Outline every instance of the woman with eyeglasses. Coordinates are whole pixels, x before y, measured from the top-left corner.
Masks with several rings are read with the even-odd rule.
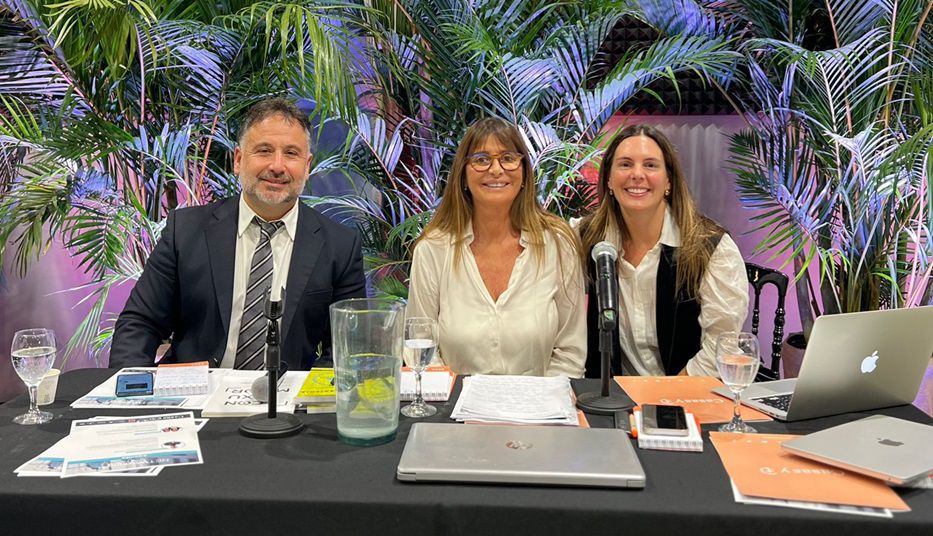
[[[577,225],[587,257],[598,242],[611,242],[618,252],[617,273],[619,284],[618,341],[611,373],[634,375],[718,375],[715,358],[716,339],[723,331],[740,331],[746,317],[748,304],[748,283],[743,259],[736,245],[724,228],[698,212],[672,145],[659,131],[647,125],[634,125],[624,129],[611,140],[605,152],[599,173],[597,209]],[[591,296],[588,317],[589,346],[585,375],[595,377],[600,375],[600,355],[595,296]]]
[[[430,317],[438,320],[440,353],[443,361],[459,374],[563,375],[582,377],[586,350],[584,283],[578,237],[564,221],[544,211],[537,201],[533,170],[517,127],[499,118],[486,118],[470,126],[458,147],[441,203],[413,249],[407,317]]]

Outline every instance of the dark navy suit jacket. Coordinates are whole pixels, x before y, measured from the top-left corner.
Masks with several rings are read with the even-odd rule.
[[[153,366],[156,350],[164,339],[172,338],[171,348],[161,362],[186,362],[206,360],[213,366],[220,365],[226,346],[231,314],[239,202],[237,196],[207,205],[179,209],[170,213],[160,239],[149,258],[144,270],[115,326],[110,357],[110,367]],[[321,342],[325,356],[330,354],[329,304],[343,299],[366,296],[360,237],[355,230],[339,225],[299,202],[296,233],[287,281],[286,300],[281,324],[283,361],[287,361],[290,370],[306,370],[312,366]]]

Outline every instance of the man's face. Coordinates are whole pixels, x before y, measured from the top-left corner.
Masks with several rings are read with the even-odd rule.
[[[234,172],[239,177],[246,202],[259,216],[268,221],[278,219],[294,206],[308,179],[311,156],[306,132],[297,121],[293,121],[280,114],[274,114],[254,124],[246,131],[241,143],[234,151]]]

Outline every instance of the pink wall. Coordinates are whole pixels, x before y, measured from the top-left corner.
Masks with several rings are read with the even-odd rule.
[[[25,277],[21,278],[11,274],[8,260],[4,266],[5,286],[0,287],[0,401],[4,401],[25,392],[25,387],[13,369],[10,360],[10,347],[14,332],[21,329],[37,327],[48,327],[55,331],[60,351],[55,366],[60,365],[67,342],[89,311],[92,302],[75,305],[87,292],[83,290],[66,292],[70,289],[87,283],[90,278],[77,267],[78,262],[55,241],[46,254],[32,264]],[[126,285],[112,292],[106,308],[112,314],[116,314],[122,309],[131,287]],[[95,367],[97,363],[90,355],[70,356],[65,369]],[[106,366],[107,355],[103,355],[101,365]]]

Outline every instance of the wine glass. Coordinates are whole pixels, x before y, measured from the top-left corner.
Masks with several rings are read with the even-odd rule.
[[[747,425],[740,416],[741,394],[753,381],[756,376],[760,363],[758,338],[754,334],[745,332],[724,332],[718,336],[716,347],[716,364],[722,380],[734,395],[734,412],[732,421],[719,427],[719,431],[724,432],[747,433],[756,433],[755,429]]]
[[[433,359],[436,352],[438,340],[438,328],[436,320],[429,318],[414,317],[406,319],[405,327],[404,356],[405,363],[415,372],[415,401],[401,409],[401,413],[407,417],[418,418],[434,415],[437,411],[436,407],[425,403],[422,394],[422,371]]]
[[[53,413],[38,410],[37,401],[37,393],[39,384],[52,367],[56,354],[56,344],[54,332],[50,329],[38,328],[17,331],[14,336],[11,349],[11,357],[14,370],[24,382],[28,389],[30,400],[30,407],[28,412],[13,419],[15,423],[28,425],[45,423],[53,419]]]

